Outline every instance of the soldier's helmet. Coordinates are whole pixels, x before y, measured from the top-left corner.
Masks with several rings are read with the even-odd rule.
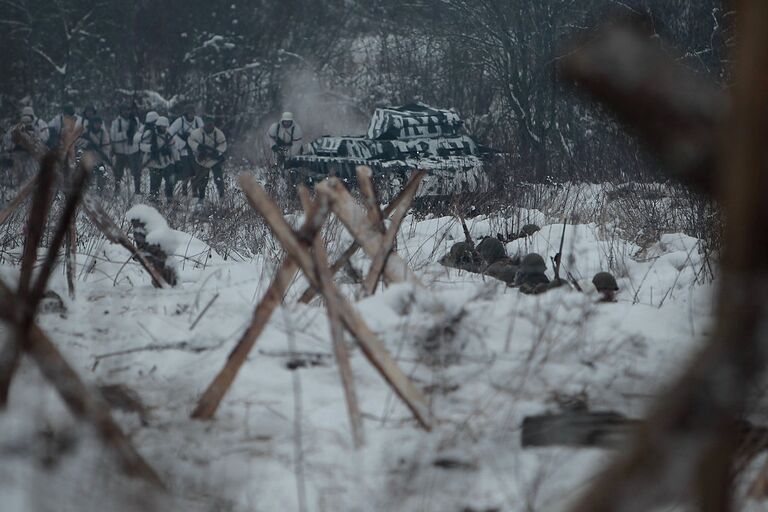
[[[155,123],[158,119],[159,118],[159,114],[158,113],[154,111],[150,111],[149,113],[148,111],[145,117],[145,124],[150,124]]]
[[[537,225],[533,224],[527,224],[522,227],[520,232],[520,236],[523,237],[527,237],[531,236],[542,229]]]
[[[73,116],[75,115],[75,109],[74,105],[70,104],[65,104],[62,109],[62,111],[64,115]]]
[[[619,290],[617,282],[614,276],[607,272],[598,272],[593,278],[592,282],[596,289],[600,292],[610,291],[614,292]]]
[[[163,127],[168,128],[169,126],[169,122],[168,118],[164,116],[161,116],[157,118],[156,123],[155,123],[157,127]]]
[[[523,274],[543,274],[546,270],[546,264],[542,256],[536,253],[530,253],[524,257],[521,263],[519,271]]]
[[[454,263],[471,263],[474,259],[474,252],[470,244],[466,242],[458,242],[451,247],[449,254],[449,260]]]
[[[477,250],[480,255],[487,264],[491,264],[507,256],[505,248],[503,243],[494,237],[486,237],[477,245]]]

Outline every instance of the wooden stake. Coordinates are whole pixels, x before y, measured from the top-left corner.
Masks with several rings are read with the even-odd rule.
[[[352,197],[340,181],[332,177],[316,186],[317,194],[327,197],[334,212],[361,247],[370,258],[375,258],[384,237],[369,221],[366,214],[354,201]],[[419,279],[399,255],[392,253],[387,259],[384,269],[384,276],[388,282],[410,282],[421,285]],[[419,182],[415,179],[408,183],[408,187],[417,187]]]
[[[337,293],[338,291],[333,284],[333,276],[329,267],[325,248],[321,237],[316,235],[313,245],[314,260],[318,270],[318,275],[328,314],[334,351],[338,366],[344,391],[355,449],[359,449],[364,443],[363,425],[355,388],[353,375],[349,359],[348,349],[343,338],[343,329],[340,316],[340,298]]]
[[[418,422],[427,430],[431,429],[431,417],[426,399],[399,367],[350,303],[337,292],[339,297],[339,314],[346,328],[355,338],[366,356],[411,411]],[[283,217],[281,211],[251,175],[241,175],[239,182],[249,202],[265,219],[286,252],[296,260],[313,287],[320,288],[316,265],[305,245],[301,242]],[[319,202],[322,208],[325,202],[324,195],[319,194]],[[335,285],[331,283],[331,290],[337,290]]]
[[[331,271],[334,276],[344,266],[360,247],[357,242],[353,242],[331,266]],[[410,188],[412,183],[416,177],[414,173],[406,186],[383,210],[383,216],[388,217],[402,201],[405,195]],[[307,304],[316,296],[316,291],[313,287],[309,286],[303,293],[299,299],[299,303]]]
[[[34,360],[44,377],[57,391],[71,413],[76,418],[93,424],[100,436],[103,442],[115,450],[123,470],[128,475],[140,478],[161,489],[163,485],[158,475],[135,449],[112,417],[108,406],[99,396],[92,393],[62,356],[56,347],[36,324],[32,323],[25,335],[19,328],[16,335],[26,336],[26,340],[18,340],[25,352]],[[0,309],[7,311],[16,311],[15,319],[21,318],[21,313],[17,309],[18,299],[4,283],[0,280]]]
[[[8,202],[0,213],[0,226],[7,221],[25,199],[31,195],[37,183],[37,175],[27,181],[21,188],[15,197]]]
[[[358,166],[356,170],[358,185],[365,201],[369,220],[372,226],[376,228],[380,233],[384,234],[385,230],[384,217],[381,211],[375,187],[372,178],[372,172],[370,168],[366,166]]]
[[[298,271],[298,264],[288,255],[279,268],[268,289],[254,311],[251,322],[230,354],[224,366],[209,385],[201,396],[196,407],[190,417],[194,419],[207,420],[212,418],[219,406],[221,401],[231,386],[236,376],[269,320],[273,312],[281,302],[285,294]],[[300,231],[303,237],[311,238],[319,231],[329,213],[327,207],[323,210],[313,206],[307,213],[306,220]]]
[[[418,183],[417,185],[408,189],[408,192],[395,211],[391,224],[384,236],[380,247],[377,253],[374,257],[368,274],[363,282],[363,290],[366,295],[371,295],[374,293],[388,258],[392,251],[397,238],[397,234],[414,198],[418,187]],[[425,173],[416,173],[416,180],[419,184]]]

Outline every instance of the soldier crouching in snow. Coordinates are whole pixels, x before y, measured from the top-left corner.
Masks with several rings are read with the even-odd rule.
[[[173,197],[175,163],[178,159],[178,153],[173,140],[168,132],[169,120],[165,117],[158,117],[153,128],[147,129],[143,133],[139,149],[143,152],[143,167],[149,168],[150,180],[150,199],[158,200],[160,184],[164,180],[164,189],[166,200],[170,202]]]
[[[214,183],[217,189],[219,197],[222,201],[224,197],[224,185],[222,165],[227,147],[226,138],[221,130],[215,127],[215,120],[213,116],[205,115],[203,127],[196,129],[189,136],[187,142],[195,157],[198,168],[196,175],[193,181],[193,189],[198,198],[198,204],[201,205],[204,201],[209,178],[209,174],[213,174]]]

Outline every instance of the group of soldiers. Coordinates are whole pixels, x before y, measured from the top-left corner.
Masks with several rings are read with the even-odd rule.
[[[507,255],[504,243],[496,237],[485,237],[476,246],[470,241],[456,243],[440,261],[442,265],[489,276],[505,282],[508,286],[515,287],[523,294],[541,294],[553,289],[572,285],[560,277],[550,280],[546,274],[547,266],[543,257],[536,253],[530,253],[520,258],[511,258]],[[593,278],[592,282],[602,302],[613,302],[619,289],[615,277],[607,272],[599,272]],[[538,226],[530,224],[523,227],[517,238],[523,238],[531,236],[540,230]]]
[[[142,176],[145,170],[149,173],[150,188],[149,193],[151,199],[159,199],[161,184],[167,201],[173,199],[176,184],[180,183],[180,192],[187,197],[190,184],[194,195],[202,204],[211,173],[220,198],[224,197],[224,184],[222,166],[227,149],[227,140],[223,132],[216,127],[214,116],[198,116],[193,106],[185,107],[182,114],[171,124],[168,118],[153,111],[147,112],[142,122],[136,107],[128,104],[119,107],[118,114],[108,127],[94,106],[87,106],[79,116],[72,105],[65,105],[60,113],[47,123],[35,115],[32,107],[26,107],[21,111],[20,122],[6,134],[3,140],[3,149],[18,158],[25,158],[30,151],[30,142],[41,147],[58,147],[65,125],[83,130],[75,143],[76,150],[90,153],[96,166],[95,179],[97,189],[103,190],[106,182],[105,170],[111,170],[114,177],[114,192],[120,193],[123,178],[128,170],[133,179],[135,195],[142,195]],[[20,144],[19,132],[24,134],[27,144]]]
[[[142,176],[146,170],[149,175],[149,197],[154,200],[159,200],[161,184],[166,201],[172,201],[177,190],[186,198],[190,186],[199,204],[204,201],[211,174],[221,200],[225,192],[222,164],[227,150],[227,138],[215,124],[215,117],[208,115],[199,117],[193,105],[186,106],[181,115],[172,122],[154,111],[146,112],[142,122],[137,106],[129,104],[121,105],[116,116],[108,126],[94,106],[86,106],[79,116],[72,104],[63,107],[61,112],[48,122],[36,116],[32,106],[21,109],[19,122],[3,136],[3,149],[10,158],[11,165],[20,162],[36,163],[40,147],[58,147],[64,127],[69,126],[83,130],[75,145],[77,150],[90,153],[95,163],[95,186],[102,192],[106,185],[106,174],[110,169],[114,177],[114,193],[120,193],[123,178],[130,172],[134,185],[134,194],[142,196]],[[302,131],[291,112],[284,112],[279,120],[271,125],[267,132],[276,161],[279,165],[301,145]]]

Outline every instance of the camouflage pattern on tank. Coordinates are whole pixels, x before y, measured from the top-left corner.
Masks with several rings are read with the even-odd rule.
[[[417,193],[416,198],[447,196],[459,193],[486,192],[490,186],[483,165],[495,152],[479,144],[470,136],[462,133],[463,122],[456,111],[432,108],[419,102],[400,107],[380,108],[374,111],[366,136],[323,136],[306,145],[304,154],[287,158],[286,167],[294,182],[314,183],[328,176],[336,176],[354,187],[356,179],[355,168],[360,165],[370,166],[383,200],[390,198],[402,188],[415,170],[422,169],[428,172]]]

